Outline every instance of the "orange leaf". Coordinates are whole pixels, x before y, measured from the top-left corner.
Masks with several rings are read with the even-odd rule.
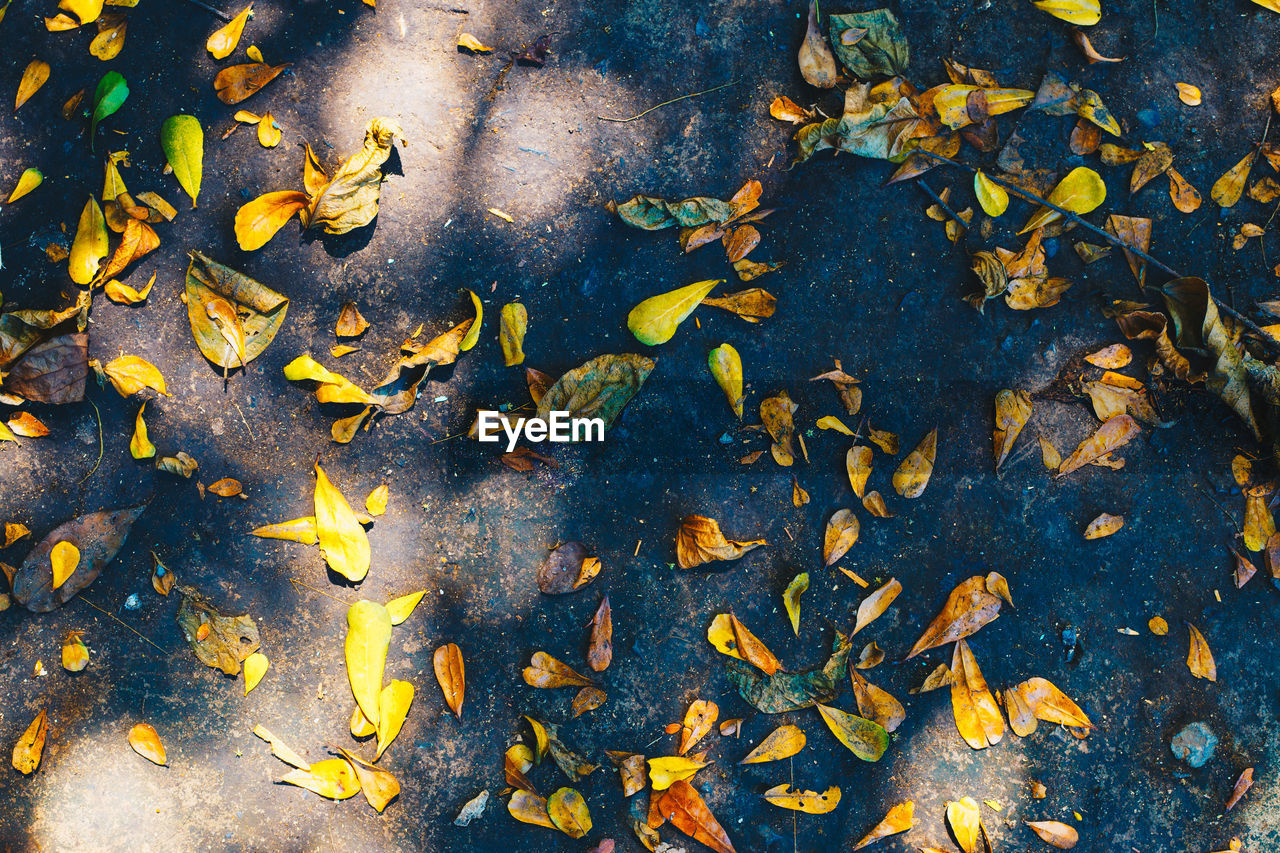
[[[697,791],[687,781],[678,780],[654,799],[653,808],[662,820],[669,821],[680,831],[720,853],[737,853],[725,831],[717,821]],[[649,823],[652,827],[652,816]]]
[[[943,608],[909,652],[908,659],[937,646],[967,637],[998,617],[1002,599],[990,592],[984,576],[972,576],[955,587],[949,596]]]
[[[994,697],[990,691],[973,654],[964,640],[959,640],[956,645],[952,665],[953,680],[951,686],[951,695],[954,715],[958,730],[966,742],[974,749],[982,749],[998,743],[1003,736],[1004,721]]]
[[[683,756],[707,734],[718,719],[719,709],[716,703],[699,699],[692,702],[686,712],[681,731],[681,737],[678,754]]]
[[[291,63],[286,63],[279,66],[271,66],[264,63],[257,62],[226,67],[214,78],[214,86],[217,97],[224,103],[230,105],[240,103],[255,93],[281,73]]]
[[[235,216],[235,234],[240,248],[245,251],[256,250],[266,244],[282,226],[297,213],[307,207],[309,200],[305,194],[297,191],[279,191],[264,194],[240,207]]]
[[[1128,443],[1141,429],[1129,414],[1121,414],[1111,418],[1101,425],[1093,435],[1081,442],[1073,454],[1063,461],[1056,475],[1059,478],[1069,474]]]
[[[140,755],[158,765],[163,766],[167,764],[167,757],[165,748],[156,731],[149,723],[138,723],[132,727],[128,735],[128,742],[132,749]]]
[[[880,839],[909,830],[914,826],[914,801],[907,801],[892,807],[883,819],[851,849],[856,851]]]
[[[1187,662],[1188,667],[1194,676],[1216,682],[1216,665],[1207,641],[1198,629],[1188,623],[1190,638],[1190,647]]]
[[[599,606],[592,620],[587,656],[588,664],[593,671],[602,672],[606,670],[612,661],[612,628],[611,607],[607,594]]]
[[[464,698],[465,686],[465,670],[460,648],[453,642],[437,648],[432,659],[436,676],[449,707],[460,720]]]

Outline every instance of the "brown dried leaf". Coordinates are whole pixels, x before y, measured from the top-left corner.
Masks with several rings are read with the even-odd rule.
[[[669,821],[680,831],[720,853],[737,853],[725,831],[717,821],[697,791],[687,781],[678,780],[653,800],[652,809],[662,821]]]
[[[1254,767],[1249,767],[1244,770],[1237,779],[1232,792],[1225,805],[1224,811],[1229,812],[1234,808],[1245,795],[1252,786],[1254,782]]]
[[[865,847],[878,840],[909,830],[915,825],[914,816],[914,801],[907,801],[892,807],[886,815],[879,823],[851,848],[856,851]]]
[[[119,510],[91,513],[69,521],[52,530],[40,543],[33,547],[11,580],[13,596],[18,602],[33,612],[48,612],[64,604],[94,581],[105,566],[112,561],[123,545],[133,524],[147,507],[144,503],[134,507]],[[80,552],[77,570],[63,583],[54,589],[50,555],[54,546],[62,542],[68,542]]]
[[[699,515],[689,515],[683,519],[677,535],[676,546],[677,564],[682,569],[689,569],[712,561],[735,560],[758,546],[768,544],[764,539],[744,541],[728,540],[724,537],[717,522],[713,519]]]
[[[537,572],[537,583],[540,591],[546,594],[563,594],[572,592],[588,584],[598,576],[601,569],[599,557],[590,556],[587,547],[581,542],[569,541],[550,552]]]
[[[903,461],[893,475],[892,479],[893,485],[898,494],[906,498],[917,498],[923,493],[932,474],[936,456],[937,434],[938,430],[935,426],[920,442]]]
[[[858,520],[850,509],[840,509],[833,514],[828,522],[824,536],[823,554],[825,563],[828,567],[839,561],[849,549],[858,539],[860,528]]]
[[[1207,641],[1201,632],[1194,626],[1188,623],[1190,638],[1190,645],[1187,663],[1188,667],[1194,676],[1216,682],[1217,675],[1215,662]]]
[[[604,672],[609,666],[612,659],[612,623],[611,608],[608,595],[605,595],[592,620],[587,656],[588,663],[591,669],[596,672]]]
[[[569,686],[581,687],[595,685],[592,680],[576,672],[572,668],[545,652],[537,651],[532,656],[530,665],[523,670],[523,678],[528,685],[538,688],[555,688]]]
[[[1003,389],[995,396],[995,427],[993,433],[995,464],[997,470],[1007,458],[1019,434],[1032,414],[1032,403],[1028,392]]]
[[[942,609],[912,648],[907,657],[907,660],[929,649],[970,636],[984,626],[998,617],[1002,600],[987,589],[986,578],[980,575],[968,578],[956,586],[950,594]]]
[[[891,579],[862,601],[858,607],[855,625],[850,635],[854,635],[880,617],[902,591],[902,584],[895,579]]]
[[[1064,460],[1055,477],[1060,478],[1077,470],[1099,458],[1107,455],[1128,443],[1141,430],[1133,418],[1125,413],[1111,418],[1100,426],[1093,435],[1081,442],[1072,455]]]
[[[1071,849],[1079,842],[1079,836],[1076,829],[1064,823],[1056,821],[1029,821],[1024,823],[1042,840],[1054,847],[1061,849]]]
[[[455,643],[449,643],[436,649],[433,656],[433,666],[437,680],[443,692],[446,703],[458,719],[460,719],[465,693],[465,665],[460,649]]]

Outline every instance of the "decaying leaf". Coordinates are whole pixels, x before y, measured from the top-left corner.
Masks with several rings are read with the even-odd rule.
[[[546,421],[553,409],[567,412],[570,417],[583,418],[597,417],[603,420],[607,432],[629,401],[640,389],[656,364],[652,359],[633,354],[606,354],[593,359],[563,375],[547,389],[538,404],[537,415]]]
[[[1247,154],[1236,164],[1219,178],[1212,187],[1210,194],[1212,200],[1221,207],[1226,208],[1232,207],[1238,202],[1247,182],[1250,171],[1258,153],[1255,148]]]
[[[523,679],[530,686],[540,688],[553,688],[569,686],[593,686],[594,682],[545,652],[537,651],[532,655],[530,665],[523,670]]]
[[[185,280],[185,289],[188,319],[199,350],[210,362],[224,369],[241,367],[259,357],[274,338],[282,325],[289,305],[288,299],[245,275],[216,262],[198,252],[192,252]],[[210,305],[227,307],[220,312],[208,310]],[[230,318],[220,323],[218,318],[227,313],[229,308]]]
[[[861,390],[857,387],[859,380],[843,371],[840,361],[835,359],[835,369],[811,378],[810,381],[828,380],[833,383],[841,400],[850,416],[856,415],[860,409],[862,396]]]
[[[824,535],[823,555],[826,566],[830,566],[839,561],[849,549],[858,540],[860,525],[856,517],[851,510],[842,509],[836,511],[829,520]]]
[[[509,367],[522,364],[524,360],[523,344],[528,324],[527,310],[522,303],[516,302],[504,305],[500,312],[499,340],[504,360],[504,365]]]
[[[571,788],[564,787],[557,790],[547,799],[547,811],[553,826],[572,838],[578,839],[583,838],[592,828],[592,822],[585,800],[579,792]]]
[[[761,420],[773,441],[770,450],[775,461],[781,466],[788,467],[794,463],[792,444],[794,436],[794,427],[793,416],[798,407],[784,391],[773,397],[768,398],[761,402],[760,409]]]
[[[722,344],[711,351],[708,358],[710,372],[724,393],[736,417],[741,420],[743,414],[744,402],[743,383],[744,379],[741,359],[736,349],[727,344]]]
[[[41,709],[15,744],[12,756],[12,766],[25,776],[34,772],[39,767],[48,732],[47,710]]]
[[[1052,846],[1061,849],[1070,849],[1076,846],[1079,840],[1079,836],[1077,830],[1069,825],[1058,821],[1028,821],[1024,823],[1042,840]]]
[[[183,597],[175,618],[197,658],[208,667],[219,669],[227,675],[239,675],[241,662],[259,649],[260,640],[257,626],[249,615],[231,616],[223,613],[192,587],[179,585],[178,588]]]
[[[1201,632],[1195,626],[1188,624],[1190,639],[1190,646],[1187,661],[1188,667],[1194,676],[1216,682],[1217,676],[1216,665],[1207,641]]]
[[[455,643],[449,643],[436,649],[433,656],[433,666],[437,680],[443,692],[446,703],[458,719],[460,720],[465,691],[465,667],[460,649]]]
[[[1118,532],[1124,525],[1125,521],[1123,516],[1119,516],[1106,513],[1102,513],[1091,521],[1084,532],[1084,539],[1091,540],[1106,537]]]
[[[706,845],[717,853],[736,853],[732,843],[699,794],[687,781],[677,780],[652,801],[651,808],[662,820],[670,822],[681,832]]]
[[[923,493],[933,472],[936,457],[937,431],[935,426],[920,442],[903,461],[893,474],[892,481],[895,491],[904,498],[917,498]]]
[[[816,0],[809,5],[807,30],[798,55],[798,62],[802,77],[811,85],[824,89],[835,87],[839,74],[834,55],[820,26]]]
[[[128,741],[131,748],[140,755],[158,765],[163,766],[167,765],[167,756],[165,748],[155,728],[148,723],[138,723],[131,728],[128,734]]]
[[[593,671],[602,672],[606,670],[612,661],[612,613],[608,595],[605,595],[592,620],[587,655],[588,664]]]
[[[229,66],[223,69],[217,74],[213,82],[216,95],[224,104],[232,105],[242,102],[257,92],[274,79],[289,66],[289,62],[275,67],[262,62],[253,62]]]
[[[963,581],[953,589],[939,614],[934,619],[907,655],[907,660],[929,649],[970,636],[997,617],[1001,606],[1001,598],[989,591],[986,579],[982,576],[973,576]]]
[[[906,715],[904,706],[888,692],[869,682],[855,667],[850,673],[854,693],[860,715],[882,726],[890,734],[897,729],[905,719]]]
[[[608,757],[618,768],[622,784],[624,797],[630,797],[642,790],[648,785],[649,780],[645,765],[645,757],[641,754],[629,753],[607,750]]]
[[[1254,767],[1249,767],[1242,772],[1236,781],[1233,790],[1224,807],[1224,812],[1230,812],[1240,801],[1252,786],[1254,782]]]
[[[572,714],[575,718],[604,704],[607,699],[607,694],[598,688],[587,686],[578,691],[571,703]]]
[[[719,706],[714,702],[698,699],[691,703],[686,712],[681,728],[681,737],[678,749],[678,754],[683,756],[704,737],[710,732],[719,716]]]
[[[566,594],[580,589],[595,579],[601,571],[601,564],[598,557],[590,556],[587,548],[582,542],[570,541],[562,544],[550,552],[537,572],[537,584],[540,591],[546,594]]]
[[[974,749],[981,749],[996,744],[1001,740],[1004,729],[1004,722],[997,703],[989,688],[967,643],[962,639],[957,641],[951,667],[953,677],[951,687],[952,708],[958,730],[966,742]]]
[[[1028,392],[1003,389],[995,396],[995,426],[993,434],[995,465],[997,470],[1007,458],[1022,429],[1032,414],[1032,404]]]
[[[845,679],[851,647],[848,638],[838,634],[831,655],[823,666],[817,669],[793,673],[780,671],[768,676],[762,676],[756,669],[734,661],[729,662],[728,676],[744,700],[761,712],[772,714],[812,707],[819,702],[830,702],[839,693],[839,683]]]
[[[823,719],[837,739],[859,758],[864,761],[873,762],[878,761],[888,747],[889,739],[886,730],[879,724],[864,718],[818,702],[817,707]]]
[[[789,584],[783,595],[784,605],[795,634],[798,636],[800,616],[800,598],[809,587],[809,575],[806,571],[796,575]]]
[[[1062,462],[1055,477],[1062,477],[1079,469],[1127,444],[1141,430],[1133,418],[1126,414],[1120,414],[1111,418],[1104,423],[1088,438],[1081,442],[1071,456]]]
[[[840,62],[854,76],[862,80],[904,74],[909,64],[909,49],[906,36],[894,14],[885,7],[869,11],[830,15],[828,23],[832,48]]]
[[[790,785],[782,784],[768,789],[763,796],[770,803],[780,807],[812,814],[825,814],[834,810],[839,804],[841,797],[840,787],[832,786],[823,792],[792,789]]]
[[[14,598],[32,612],[48,612],[64,604],[89,585],[115,556],[123,545],[133,524],[147,506],[143,504],[131,508],[93,513],[71,520],[56,528],[30,551],[10,580]],[[55,583],[53,553],[60,544],[75,551],[75,561],[62,583]]]
[[[892,578],[862,601],[858,607],[855,625],[850,635],[854,635],[881,616],[898,596],[903,588],[900,582]]]
[[[677,565],[682,569],[689,569],[713,561],[735,560],[757,547],[768,543],[765,539],[743,541],[727,540],[721,532],[718,522],[713,519],[699,515],[688,515],[682,521],[676,540]]]
[[[907,801],[892,807],[886,815],[879,823],[851,848],[856,851],[884,838],[909,830],[915,825],[914,816],[914,801]]]
[[[783,668],[774,654],[731,613],[715,615],[707,630],[707,639],[720,653],[748,662],[770,676]]]

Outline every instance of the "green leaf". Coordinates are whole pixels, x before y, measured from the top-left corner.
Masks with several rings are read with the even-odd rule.
[[[803,672],[779,672],[767,677],[758,670],[744,662],[733,660],[728,661],[728,677],[744,700],[763,713],[775,714],[812,707],[819,702],[828,702],[835,698],[847,673],[847,663],[852,647],[847,638],[838,633],[831,656],[822,668]]]
[[[800,596],[809,589],[810,580],[808,572],[803,572],[795,576],[784,592],[784,605],[793,628],[793,632],[798,636],[800,613]]]
[[[94,95],[90,134],[92,152],[96,133],[98,123],[119,110],[129,95],[129,88],[123,76],[114,71],[109,71],[100,79]]]
[[[198,120],[193,116],[183,114],[169,117],[163,122],[160,135],[162,148],[178,182],[191,198],[194,209],[201,185],[203,154],[203,131]]]
[[[860,759],[870,762],[878,761],[888,747],[888,734],[883,727],[872,721],[823,704],[818,703],[817,707],[822,717],[835,736]]]
[[[638,195],[616,207],[621,219],[631,226],[645,230],[659,230],[677,225],[684,227],[694,227],[714,222],[723,222],[733,216],[733,206],[723,200],[707,197],[695,197],[673,202],[655,197]]]
[[[240,367],[239,357],[208,313],[205,306],[212,300],[220,298],[229,301],[239,316],[244,335],[245,358],[251,362],[263,353],[282,326],[289,304],[287,298],[239,272],[213,261],[199,252],[192,252],[185,283],[188,317],[197,345],[204,356],[220,368]]]
[[[382,691],[382,682],[392,629],[391,617],[383,605],[367,600],[361,600],[350,606],[346,617],[348,629],[345,641],[345,656],[350,684],[359,708],[369,722],[376,727],[381,719],[379,699]]]
[[[590,360],[560,377],[546,392],[539,403],[537,413],[539,418],[548,419],[552,410],[568,412],[571,417],[600,418],[604,421],[606,430],[610,428],[630,400],[639,390],[655,366],[654,360],[635,354],[606,354]]]
[[[641,343],[655,345],[667,342],[673,337],[679,325],[698,305],[709,292],[724,280],[718,279],[702,281],[646,299],[633,308],[628,317],[628,328]]]
[[[743,416],[744,397],[743,388],[743,369],[740,357],[735,348],[725,342],[711,351],[708,358],[708,365],[711,373],[723,391],[736,417],[740,420]]]
[[[909,63],[909,46],[895,15],[885,8],[870,11],[829,16],[829,29],[832,48],[840,62],[855,76],[863,80],[869,80],[879,76],[903,75]]]

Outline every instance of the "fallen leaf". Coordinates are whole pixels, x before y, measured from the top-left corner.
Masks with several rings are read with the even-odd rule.
[[[809,574],[805,572],[796,575],[785,590],[783,595],[784,605],[795,634],[798,636],[800,613],[800,597],[809,587]]]
[[[1058,688],[1046,679],[1034,677],[1011,688],[1034,717],[1041,720],[1074,728],[1093,728],[1090,719],[1080,707]]]
[[[257,92],[273,80],[288,67],[289,63],[276,66],[271,66],[261,62],[254,62],[226,67],[217,74],[213,82],[216,96],[225,104],[232,105],[242,102]]]
[[[811,814],[825,814],[834,810],[840,804],[841,792],[839,786],[831,786],[824,792],[820,792],[792,789],[790,785],[782,784],[768,789],[763,796],[770,803],[780,807]]]
[[[1033,0],[1033,6],[1057,18],[1078,26],[1090,26],[1098,23],[1101,18],[1101,13],[1099,0]],[[964,853],[973,853],[967,849]]]
[[[25,68],[21,77],[15,98],[15,112],[23,106],[48,80],[51,72],[51,67],[48,63],[41,60],[32,60]]]
[[[1200,89],[1190,84],[1179,82],[1175,84],[1178,94],[1179,100],[1183,103],[1189,106],[1197,106],[1201,104],[1202,95]]]
[[[311,765],[306,762],[299,756],[280,739],[264,727],[260,725],[256,725],[253,730],[254,734],[270,744],[273,755],[294,767],[304,770],[309,770]]]
[[[90,197],[83,208],[79,218],[76,233],[71,248],[68,263],[68,271],[73,282],[83,285],[88,285],[94,280],[102,261],[107,255],[109,246],[105,220],[101,209],[94,198]]]
[[[201,185],[203,160],[203,131],[198,119],[190,115],[175,115],[165,119],[161,126],[161,146],[179,184],[192,200],[192,207],[195,208]]]
[[[838,633],[831,656],[821,668],[793,673],[779,671],[769,676],[763,676],[756,670],[746,665],[731,661],[729,665],[728,676],[742,698],[761,712],[772,714],[812,707],[818,702],[829,702],[837,696],[840,682],[845,678],[851,646],[847,638]]]
[[[314,500],[317,538],[326,561],[332,570],[354,582],[364,580],[370,564],[370,546],[365,532],[341,493],[331,482],[317,461],[314,467],[316,478]]]
[[[590,679],[576,672],[572,668],[545,652],[537,651],[532,655],[530,665],[523,670],[524,682],[530,686],[540,688],[553,688],[569,686],[591,686],[595,683]]]
[[[1076,846],[1079,840],[1079,836],[1077,830],[1067,824],[1056,821],[1028,821],[1024,823],[1042,840],[1054,847],[1061,849],[1070,849]]]
[[[952,707],[957,728],[965,741],[974,749],[982,749],[996,744],[1002,739],[1004,724],[997,702],[991,693],[974,657],[966,642],[962,639],[957,641],[951,667],[953,678],[951,686]]]
[[[493,48],[482,43],[474,36],[468,33],[463,33],[458,36],[456,44],[458,48],[467,50],[476,53],[486,53],[491,52]]]
[[[1235,783],[1233,790],[1224,807],[1224,812],[1230,812],[1240,801],[1252,786],[1254,782],[1254,767],[1249,767],[1242,772]]]
[[[608,668],[612,660],[612,621],[611,608],[608,595],[605,595],[592,619],[587,656],[589,667],[596,672],[603,672]]]
[[[572,714],[575,718],[587,712],[600,707],[607,699],[607,694],[595,687],[583,687],[575,696],[571,703]]]
[[[706,762],[701,760],[684,756],[671,756],[648,759],[648,777],[653,791],[662,791],[670,788],[672,784],[691,778],[701,769],[707,766]]]
[[[47,736],[48,726],[46,709],[41,709],[15,744],[12,756],[12,766],[25,776],[34,772],[39,767]]]
[[[412,684],[398,680],[392,680],[378,692],[378,717],[375,727],[377,738],[375,761],[378,760],[399,734],[413,701],[415,690]]]
[[[340,748],[336,750],[346,759],[357,778],[360,789],[369,805],[374,808],[379,814],[400,794],[400,785],[391,773],[375,767],[344,749]]]
[[[147,401],[144,401],[135,419],[135,428],[130,441],[131,456],[135,459],[153,458],[156,454],[156,447],[150,441],[147,427],[143,417]]]
[[[817,702],[816,707],[836,738],[861,760],[871,762],[878,761],[888,747],[888,734],[882,726],[872,721]]]
[[[101,78],[95,90],[91,115],[90,132],[91,152],[96,136],[96,128],[101,121],[117,112],[128,98],[129,90],[127,83],[121,74],[114,71],[108,71]]]
[[[748,662],[768,675],[772,675],[782,668],[780,663],[774,654],[732,614],[716,614],[707,630],[707,640],[722,654]]]
[[[764,539],[743,541],[727,540],[721,532],[718,523],[713,519],[699,515],[688,515],[682,521],[676,540],[677,565],[682,569],[690,569],[712,561],[735,560],[757,547],[768,543]]]
[[[562,544],[550,552],[537,572],[537,584],[540,591],[546,594],[563,594],[575,591],[590,583],[598,576],[601,570],[599,557],[590,556],[587,548],[582,542],[570,541]]]
[[[793,505],[798,508],[808,504],[810,501],[810,497],[807,491],[802,488],[799,483],[797,477],[792,477],[793,482],[792,499]]]
[[[781,466],[790,467],[794,461],[792,442],[794,435],[794,427],[793,416],[798,407],[784,391],[773,397],[768,398],[761,402],[760,413],[763,424],[773,441],[770,450],[775,461]]]
[[[721,279],[702,281],[646,299],[634,307],[628,315],[627,322],[628,328],[639,342],[652,346],[667,342],[672,338],[681,322],[691,314],[713,288],[722,283]]]
[[[312,196],[303,223],[308,229],[321,225],[327,234],[343,234],[370,224],[378,213],[381,186],[384,180],[382,167],[390,155],[396,138],[403,140],[403,132],[399,125],[390,119],[380,117],[371,120],[366,126],[362,149],[346,160],[328,183]]]
[[[1077,167],[1065,176],[1054,188],[1047,198],[1050,203],[1076,214],[1087,214],[1102,204],[1106,197],[1105,185],[1098,173],[1087,167]],[[1050,208],[1042,206],[1028,221],[1018,233],[1025,233],[1059,221],[1063,218],[1062,214]]]
[[[959,801],[948,801],[946,807],[946,821],[958,845],[964,853],[978,853],[980,840],[985,833],[981,820],[979,804],[972,797],[965,797]]]
[[[855,669],[850,670],[853,689],[858,706],[859,714],[883,727],[889,733],[895,731],[905,719],[905,708],[899,701],[886,691],[869,682]]]
[[[904,74],[909,64],[909,49],[906,37],[893,13],[889,9],[881,8],[868,11],[829,15],[828,22],[832,48],[840,62],[853,76],[862,80]]]
[[[652,807],[665,821],[669,821],[681,832],[706,845],[718,853],[737,853],[725,831],[715,818],[699,794],[687,781],[678,780],[653,800]]]
[[[137,753],[155,764],[162,766],[167,765],[167,756],[165,748],[155,728],[148,723],[138,723],[131,728],[128,734],[128,741],[131,748]]]
[[[289,304],[287,298],[242,274],[210,259],[198,252],[193,251],[185,282],[188,319],[199,350],[210,362],[224,369],[242,367],[241,358],[250,363],[261,355],[282,326]],[[234,316],[231,321],[243,342],[243,351],[226,337],[226,323],[221,325],[209,314],[208,305],[223,302]]]
[[[1112,417],[1104,423],[1088,438],[1081,442],[1071,456],[1062,462],[1055,476],[1059,478],[1075,471],[1127,444],[1141,429],[1127,413]]]
[[[996,471],[1007,458],[1021,431],[1030,417],[1033,409],[1028,392],[1003,389],[995,396],[995,427],[993,434],[995,465]]]
[[[141,291],[137,290],[114,279],[109,280],[104,287],[104,293],[110,300],[119,304],[134,305],[144,302],[151,291],[157,277],[157,273],[153,273]]]
[[[552,822],[547,809],[547,800],[527,790],[518,789],[512,795],[508,803],[508,812],[518,821],[548,828],[556,828]]]
[[[892,807],[886,815],[879,823],[851,848],[856,851],[865,847],[876,841],[908,830],[914,827],[914,801],[907,801]]]
[[[907,660],[925,651],[970,636],[984,626],[998,617],[1002,599],[988,590],[986,580],[983,576],[973,576],[963,581],[953,589],[941,610],[909,652]]]
[[[980,205],[988,216],[999,217],[1007,210],[1009,199],[1007,191],[993,181],[983,172],[979,170],[975,173],[974,182],[974,191]]]
[[[820,27],[816,0],[809,5],[807,30],[798,54],[798,64],[802,76],[809,84],[822,89],[829,89],[835,86],[839,75],[834,55]]]
[[[855,625],[850,635],[855,635],[882,615],[902,591],[903,587],[896,579],[891,579],[862,601],[858,608]]]
[[[547,800],[547,811],[553,826],[572,838],[579,839],[584,837],[592,830],[592,821],[585,800],[579,792],[572,788],[564,787],[554,792]]]
[[[206,42],[206,49],[214,58],[219,60],[224,59],[235,51],[247,22],[252,13],[252,4],[246,7],[226,24],[211,34]]]
[[[742,362],[736,349],[727,344],[722,344],[711,351],[708,357],[708,363],[711,374],[725,395],[735,416],[742,420],[744,403]]]
[[[704,737],[709,733],[717,720],[719,715],[719,708],[715,702],[698,699],[691,703],[686,712],[681,729],[681,738],[677,753],[683,756]]]
[[[377,728],[381,720],[379,700],[392,627],[389,613],[383,605],[367,600],[361,600],[349,606],[346,617],[347,627],[344,650],[349,682],[360,711],[368,722]]]
[[[357,337],[369,328],[369,323],[360,313],[354,302],[348,301],[342,305],[335,329],[336,337]]]
[[[232,616],[221,612],[193,588],[179,585],[178,589],[183,597],[175,618],[197,659],[209,667],[219,669],[227,675],[239,675],[241,662],[259,649],[260,641],[258,629],[252,618],[246,615]]]
[[[308,209],[309,199],[305,193],[292,190],[268,192],[241,206],[235,214],[234,229],[238,245],[242,251],[252,251],[263,247],[294,215]]]
[[[245,680],[244,695],[248,695],[260,682],[269,668],[269,661],[267,657],[259,652],[255,652],[247,657],[243,663]]]
[[[294,769],[279,780],[311,791],[326,799],[339,800],[348,799],[361,791],[361,784],[350,761],[340,758],[321,760],[310,765],[308,769]]]
[[[0,548],[7,548],[24,538],[29,536],[31,532],[27,526],[21,523],[11,522],[6,522],[4,540]]]
[[[797,754],[806,744],[806,737],[803,731],[796,726],[787,724],[779,727],[772,732],[739,763],[744,764],[762,763],[781,760]]]
[[[24,170],[14,188],[4,204],[11,204],[25,196],[41,185],[43,181],[43,175],[39,169],[32,167]]]
[[[1215,661],[1206,639],[1198,629],[1188,623],[1190,638],[1190,647],[1186,664],[1194,676],[1216,682],[1217,676]]]
[[[1091,521],[1084,532],[1084,539],[1089,540],[1107,537],[1117,532],[1123,527],[1125,522],[1124,517],[1106,513],[1102,513]]]
[[[1221,207],[1226,208],[1232,207],[1238,202],[1246,184],[1250,171],[1257,154],[1257,150],[1252,150],[1218,179],[1211,188],[1210,196],[1213,201]]]
[[[444,694],[446,703],[458,719],[460,720],[465,690],[465,667],[460,649],[455,643],[450,643],[436,649],[433,658],[433,665],[437,680]]]
[[[860,408],[862,396],[861,390],[857,387],[859,380],[843,371],[840,361],[835,359],[835,369],[811,378],[809,381],[830,380],[835,387],[842,403],[850,416],[856,415]]]
[[[78,549],[72,543],[65,541],[60,541],[52,546],[50,553],[50,559],[52,570],[52,588],[56,591],[69,579],[79,566],[81,557]]]
[[[936,455],[937,429],[935,426],[920,442],[903,461],[895,471],[892,478],[893,485],[898,494],[906,498],[917,498],[923,493],[932,474]]]
[[[33,612],[49,612],[64,604],[90,584],[121,549],[133,524],[146,508],[145,503],[129,508],[91,513],[66,522],[49,533],[39,544],[35,545],[10,579],[13,596],[17,602]],[[64,552],[68,546],[79,553],[73,571],[61,584],[54,585],[52,553],[62,543]]]
[[[583,418],[597,417],[604,421],[606,431],[610,428],[630,400],[642,387],[655,365],[652,359],[633,354],[607,354],[592,359],[563,375],[549,387],[538,403],[537,416],[545,420],[552,410],[566,411],[570,417]]]
[[[824,536],[823,554],[825,563],[828,567],[841,559],[852,545],[856,543],[859,535],[860,524],[850,509],[842,509],[836,511],[829,519]]]

